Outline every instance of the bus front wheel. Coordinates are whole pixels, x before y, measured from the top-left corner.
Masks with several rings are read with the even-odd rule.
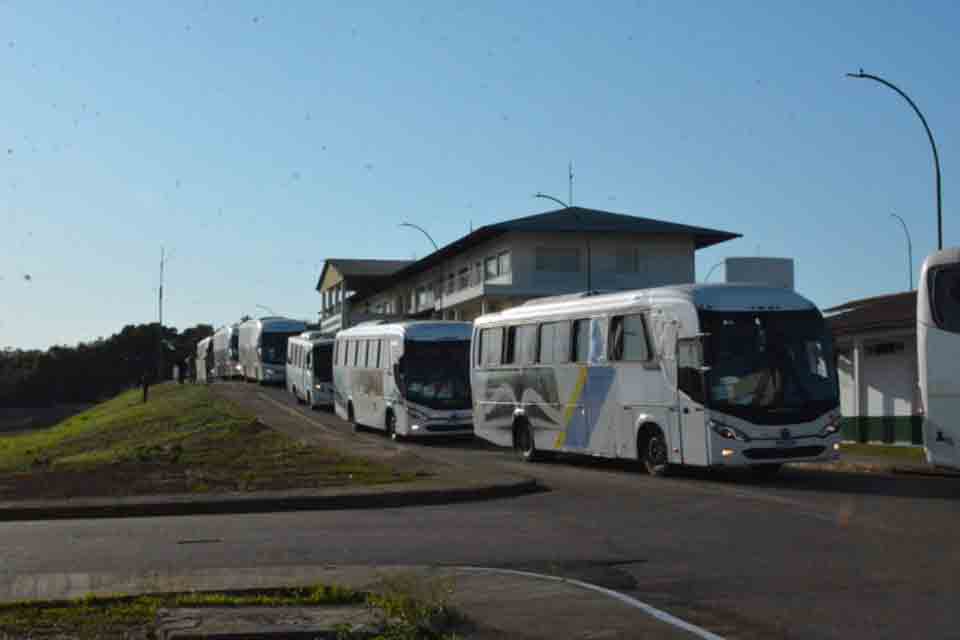
[[[348,421],[351,425],[353,433],[360,433],[361,429],[360,425],[356,422],[353,404],[352,402],[348,404],[347,412],[348,416]]]
[[[670,470],[668,459],[668,450],[665,438],[659,427],[651,425],[642,431],[638,437],[638,454],[647,473],[655,477],[662,477],[668,475]]]

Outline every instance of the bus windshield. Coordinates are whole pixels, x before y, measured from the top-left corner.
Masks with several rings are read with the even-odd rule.
[[[313,350],[313,371],[316,382],[332,382],[332,371],[333,363],[332,359],[333,349],[333,344],[326,344],[322,345],[316,345]]]
[[[262,333],[260,342],[262,362],[269,364],[282,364],[286,362],[287,339],[292,335],[298,335],[295,333],[291,334],[283,333]]]
[[[839,400],[837,377],[831,339],[820,314],[815,310],[805,311],[758,312],[724,312],[704,311],[700,313],[702,330],[706,335],[705,363],[709,368],[706,382],[708,406],[761,424],[808,420],[838,406]]]
[[[239,336],[238,332],[234,331],[230,339],[230,358],[233,360],[239,360]]]
[[[400,361],[401,387],[405,397],[408,401],[438,410],[452,410],[467,409],[471,408],[471,395],[469,381],[469,357],[470,343],[466,341],[416,341],[408,340],[405,345],[404,354]]]

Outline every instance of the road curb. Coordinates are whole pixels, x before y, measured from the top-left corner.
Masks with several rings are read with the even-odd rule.
[[[173,516],[260,513],[309,510],[331,510],[376,509],[437,505],[505,498],[540,492],[547,489],[533,479],[524,478],[483,484],[446,487],[395,488],[379,491],[345,493],[273,492],[250,495],[156,496],[139,498],[91,499],[64,501],[40,501],[25,503],[0,503],[0,522],[40,520]]]
[[[960,473],[936,468],[896,464],[897,463],[878,462],[842,461],[831,463],[795,463],[789,466],[801,469],[850,473],[883,473],[932,477],[960,478]]]

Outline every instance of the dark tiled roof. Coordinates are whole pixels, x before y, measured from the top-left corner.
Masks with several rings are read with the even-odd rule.
[[[388,286],[393,275],[413,262],[408,260],[353,259],[331,258],[326,260],[315,289],[319,291],[328,268],[332,266],[347,280],[351,289],[361,294],[365,294],[383,286]]]
[[[391,281],[401,280],[423,272],[451,257],[465,251],[490,239],[508,232],[531,232],[538,233],[567,232],[580,233],[588,231],[652,234],[677,234],[693,236],[696,250],[742,236],[740,234],[605,211],[578,207],[567,207],[480,227],[469,234],[410,264],[392,275]]]
[[[916,325],[916,292],[912,291],[851,301],[825,310],[826,322],[834,335],[842,335],[870,331],[909,328]]]

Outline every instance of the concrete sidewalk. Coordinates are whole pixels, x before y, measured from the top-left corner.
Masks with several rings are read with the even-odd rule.
[[[33,576],[31,588],[5,594],[8,599],[60,599],[80,597],[89,594],[136,594],[181,591],[241,590],[272,587],[334,584],[363,591],[375,591],[382,587],[385,577],[426,585],[442,584],[451,590],[450,603],[467,618],[467,624],[457,632],[467,640],[491,640],[498,637],[523,640],[595,638],[609,640],[645,638],[683,639],[712,637],[663,612],[618,594],[571,580],[486,569],[439,567],[382,567],[348,566],[344,567],[284,567],[250,570],[205,570],[175,575],[122,576],[107,574],[81,574]],[[363,622],[363,611],[346,609],[326,615],[309,607],[254,608],[167,610],[163,612],[161,638],[215,638],[222,633],[242,634],[246,637],[264,637],[296,631],[322,638],[323,625],[349,618]],[[20,587],[27,587],[26,575]]]

